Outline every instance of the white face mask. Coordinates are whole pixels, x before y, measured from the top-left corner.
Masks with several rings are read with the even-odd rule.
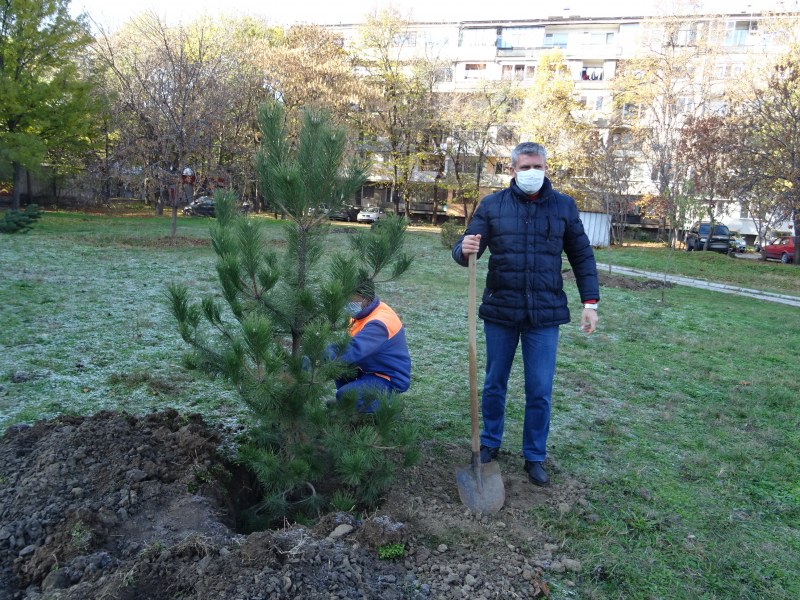
[[[348,302],[345,307],[348,313],[354,318],[362,309],[361,302]]]
[[[540,190],[543,184],[545,175],[544,171],[539,169],[531,168],[531,169],[519,171],[515,171],[515,180],[518,187],[527,194],[535,194]]]

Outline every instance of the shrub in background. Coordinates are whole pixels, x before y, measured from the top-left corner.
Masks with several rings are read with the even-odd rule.
[[[440,239],[443,246],[450,249],[463,234],[465,229],[462,225],[453,220],[449,220],[442,224],[440,232]]]
[[[33,226],[41,217],[41,211],[38,205],[32,204],[27,206],[24,211],[14,210],[10,210],[6,211],[2,220],[0,220],[0,233],[25,233],[30,230]]]

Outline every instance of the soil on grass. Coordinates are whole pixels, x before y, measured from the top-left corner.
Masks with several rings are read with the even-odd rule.
[[[675,287],[675,283],[645,278],[635,278],[612,274],[600,270],[598,273],[598,282],[601,287],[624,289],[636,291],[640,290],[670,288]],[[562,276],[565,281],[574,281],[575,277],[572,269],[562,273]]]
[[[570,587],[583,566],[562,551],[562,546],[537,528],[536,515],[557,518],[571,512],[589,520],[595,518],[585,497],[586,486],[562,473],[552,459],[547,462],[554,484],[546,489],[528,483],[519,457],[502,450],[499,460],[506,489],[506,504],[496,516],[471,514],[459,501],[454,472],[469,463],[469,446],[425,444],[420,464],[402,472],[377,511],[368,515],[327,514],[311,527],[287,524],[285,528],[243,535],[231,528],[235,519],[229,495],[222,493],[215,475],[228,469],[219,451],[227,436],[206,426],[200,418],[169,411],[140,417],[106,412],[89,417],[66,417],[8,429],[0,442],[0,599],[142,599],[381,598],[534,598],[549,595],[548,581]],[[393,558],[379,556],[399,548],[403,549]]]

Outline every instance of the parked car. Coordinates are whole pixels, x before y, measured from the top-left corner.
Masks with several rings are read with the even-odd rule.
[[[308,208],[308,215],[312,215],[319,214],[326,215],[330,212],[326,204],[321,204],[318,206],[313,206]]]
[[[685,239],[686,251],[703,250],[707,239],[711,230],[711,223],[707,222],[696,222],[687,233]],[[713,232],[710,237],[708,244],[708,250],[726,253],[730,250],[730,232],[727,226],[719,223],[715,223]]]
[[[730,242],[730,248],[733,252],[738,253],[745,253],[747,249],[746,247],[746,243],[743,238],[735,237],[731,237]]]
[[[215,217],[215,202],[213,198],[207,196],[203,196],[194,200],[189,204],[183,208],[183,215],[200,216],[204,216]]]
[[[761,249],[761,256],[763,260],[772,259],[779,260],[783,263],[792,263],[794,254],[794,239],[790,236],[785,236],[775,239],[770,243],[764,245]]]
[[[385,211],[379,207],[368,207],[363,209],[358,213],[357,217],[357,221],[360,222],[373,223],[378,220],[385,217],[386,215]]]
[[[344,205],[338,209],[330,211],[328,214],[328,218],[332,220],[351,222],[355,222],[361,209],[360,207],[348,205]]]

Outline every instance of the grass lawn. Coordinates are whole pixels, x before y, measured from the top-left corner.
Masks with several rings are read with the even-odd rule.
[[[599,333],[586,338],[575,323],[562,327],[549,450],[560,471],[588,483],[592,519],[533,508],[530,517],[584,564],[574,589],[553,582],[554,598],[800,598],[800,312],[797,308],[695,289],[674,287],[666,290],[602,288]],[[203,413],[211,422],[235,422],[245,414],[232,389],[225,383],[181,367],[182,344],[168,309],[164,291],[169,281],[185,281],[196,294],[218,293],[207,219],[180,217],[177,244],[169,242],[169,218],[140,217],[114,218],[68,213],[46,213],[30,234],[0,236],[2,331],[0,338],[0,427],[64,413],[89,414],[105,408],[139,413],[168,407]],[[403,279],[378,290],[405,321],[414,366],[412,388],[406,395],[406,418],[417,421],[427,439],[464,441],[469,435],[467,367],[467,270],[455,265],[434,232],[409,232],[415,264]],[[732,259],[717,254],[627,248],[598,251],[598,261],[800,294],[800,268]],[[523,386],[520,358],[510,381],[505,448],[520,448]],[[269,240],[281,247],[281,223],[267,219]],[[343,245],[351,227],[334,225],[331,246]],[[575,288],[566,288],[574,311],[580,308]],[[485,272],[486,260],[480,260],[479,279]]]
[[[601,249],[596,252],[598,262],[614,265],[623,266],[672,275],[680,275],[779,293],[791,294],[800,296],[800,269],[792,265],[784,265],[778,262],[758,260],[753,252],[749,253],[746,258],[731,258],[715,252],[686,252],[682,250],[670,251],[657,245],[652,244],[644,246],[629,246]]]

